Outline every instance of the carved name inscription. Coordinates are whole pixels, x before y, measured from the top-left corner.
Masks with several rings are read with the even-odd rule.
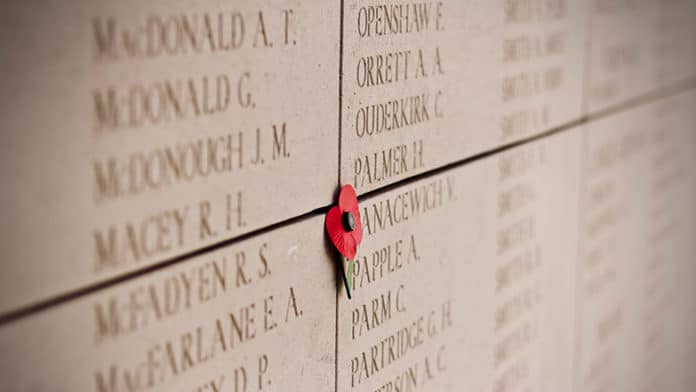
[[[628,389],[643,391],[674,389],[678,385],[687,385],[692,373],[681,367],[693,354],[691,345],[684,343],[684,348],[673,348],[674,342],[688,338],[678,331],[681,325],[691,322],[689,285],[681,275],[691,270],[689,252],[694,248],[686,238],[694,226],[690,218],[694,212],[691,203],[695,181],[688,168],[693,166],[693,150],[695,139],[692,131],[694,94],[675,96],[603,119],[587,126],[584,180],[578,287],[579,310],[577,390],[606,391]]]
[[[579,163],[579,132],[575,131],[525,146],[390,190],[360,202],[365,238],[356,258],[351,281],[354,287],[352,301],[340,292],[338,307],[338,390],[402,391],[407,390],[439,391],[461,389],[502,391],[533,390],[567,390],[572,380],[572,324],[577,205],[569,207],[563,200],[571,199],[577,190]]]
[[[66,7],[58,3],[39,6],[34,2],[12,3],[3,33],[31,37],[39,25],[46,40],[33,43],[20,40],[2,48],[3,58],[13,58],[2,68],[13,75],[7,87],[17,93],[13,99],[3,97],[3,129],[22,129],[8,137],[8,158],[16,169],[13,187],[3,190],[16,228],[2,231],[2,258],[15,261],[0,277],[0,310],[6,310],[144,267],[289,218],[329,203],[336,181],[338,50],[338,7],[324,9],[322,1],[238,2],[224,6],[214,1],[184,2],[84,2]],[[27,232],[40,246],[15,247],[8,244],[23,243]],[[283,203],[279,203],[271,187],[283,189]],[[45,15],[51,15],[51,23],[40,22]],[[308,116],[307,107],[316,113]]]
[[[334,365],[335,289],[331,259],[324,242],[320,218],[312,218],[206,254],[54,308],[39,315],[0,327],[1,366],[8,377],[1,377],[0,389],[14,391],[37,389],[113,392],[178,391],[237,392],[302,390],[327,390],[327,385],[333,385]]]
[[[481,3],[443,0],[439,1],[364,4],[350,0],[344,7],[344,50],[342,70],[341,182],[352,184],[359,193],[382,187],[421,172],[463,159],[476,153],[522,139],[576,119],[580,114],[582,79],[571,76],[581,74],[585,38],[584,21],[585,6],[581,3],[562,0],[546,1],[508,0]]]

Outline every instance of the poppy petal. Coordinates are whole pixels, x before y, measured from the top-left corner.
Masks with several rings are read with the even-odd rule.
[[[350,184],[346,184],[348,185],[343,186],[340,192],[339,197],[338,204],[339,208],[343,211],[349,211],[354,213],[358,211],[358,204],[357,195],[355,190]]]
[[[342,215],[341,211],[338,207],[334,206],[328,211],[325,222],[327,233],[336,248],[343,254],[343,250],[345,246],[344,239],[345,230],[342,225],[341,217]]]
[[[351,232],[350,233],[353,237],[356,244],[357,246],[361,243],[363,235],[363,230],[359,212],[354,214],[355,220],[355,229]]]
[[[349,233],[353,239],[353,240],[356,244],[356,246],[360,244],[362,240],[362,230],[356,228],[355,230]]]
[[[344,244],[344,248],[341,252],[343,256],[345,256],[349,260],[354,260],[357,250],[357,245],[351,233],[345,233],[343,240]]]

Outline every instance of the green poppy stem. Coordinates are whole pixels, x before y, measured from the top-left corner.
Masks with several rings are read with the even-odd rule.
[[[341,267],[341,274],[343,278],[344,284],[346,288],[347,296],[349,300],[352,299],[351,291],[350,289],[349,278],[346,272],[344,265],[344,261],[347,261],[349,266],[349,271],[353,270],[352,269],[351,266],[350,261],[344,258],[343,257],[340,263]]]

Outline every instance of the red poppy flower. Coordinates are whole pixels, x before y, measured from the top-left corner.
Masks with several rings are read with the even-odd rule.
[[[327,232],[331,240],[339,252],[350,261],[355,257],[358,246],[362,239],[362,229],[356,192],[351,185],[345,185],[341,189],[337,206],[332,207],[327,214],[325,223]]]

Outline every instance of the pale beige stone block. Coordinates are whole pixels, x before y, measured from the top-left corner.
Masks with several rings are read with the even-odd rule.
[[[479,0],[386,4],[353,1],[345,2],[344,17],[342,77],[341,182],[352,184],[360,194],[509,143],[521,140],[580,118],[586,34],[586,11],[584,2],[557,1],[541,2],[521,1],[495,2]]]
[[[569,390],[572,384],[575,271],[577,255],[577,219],[580,154],[579,130],[572,130],[392,189],[387,192],[361,201],[364,236],[354,272],[354,296],[351,301],[341,291],[338,306],[338,390],[406,390],[410,387],[426,391],[461,390],[505,390],[525,387],[537,391]]]
[[[0,281],[0,313],[79,288],[270,225],[330,203],[337,182],[339,6],[321,1],[178,1],[65,2],[12,1],[3,8],[0,73],[3,77],[0,124],[4,132],[0,150],[3,185],[1,193],[5,222],[0,239],[0,256],[4,261]]]
[[[0,327],[0,389],[7,391],[209,391],[333,391],[335,371],[335,268],[323,234],[323,219],[315,217],[216,250],[45,310]]]

